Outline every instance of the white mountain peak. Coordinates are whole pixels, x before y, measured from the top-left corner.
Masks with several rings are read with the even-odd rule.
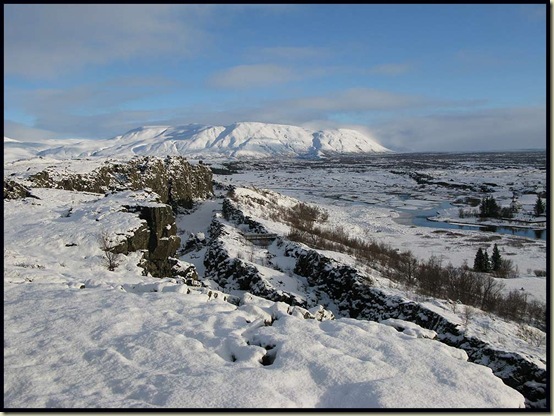
[[[374,139],[356,130],[343,128],[335,129],[313,130],[297,126],[256,122],[237,122],[226,126],[220,126],[193,124],[175,126],[159,125],[139,127],[107,140],[88,140],[66,146],[47,147],[38,151],[37,155],[59,158],[97,156],[110,157],[131,157],[135,155],[163,156],[170,155],[182,155],[192,158],[255,158],[286,157],[317,157],[334,154],[379,153],[391,151],[381,145]]]

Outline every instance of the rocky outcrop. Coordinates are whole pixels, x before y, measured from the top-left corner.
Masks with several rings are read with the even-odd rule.
[[[106,165],[85,174],[69,173],[58,176],[47,169],[30,176],[29,179],[38,187],[46,187],[97,193],[104,193],[109,191],[126,189],[135,190],[148,188],[160,196],[160,202],[170,204],[174,209],[179,206],[191,208],[195,200],[208,198],[213,195],[212,172],[208,167],[202,164],[192,165],[182,156],[168,156],[164,159],[156,157],[136,157],[127,162],[106,162]]]
[[[153,204],[125,206],[125,211],[137,213],[144,223],[122,242],[109,250],[115,253],[126,254],[136,251],[143,251],[143,257],[140,264],[146,274],[150,273],[154,277],[179,277],[187,281],[199,279],[197,273],[193,265],[179,261],[175,256],[180,246],[180,239],[176,234],[176,227],[174,213],[169,205]]]
[[[230,199],[224,198],[222,205],[222,214],[225,219],[233,222],[239,224],[244,224],[248,226],[250,232],[254,233],[263,234],[268,234],[268,230],[259,223],[254,220],[250,217],[245,215],[241,210],[236,207]]]
[[[213,195],[212,174],[209,168],[203,164],[191,165],[183,156],[169,157],[164,158],[154,157],[136,157],[127,162],[106,162],[104,166],[85,174],[71,173],[61,173],[47,169],[30,176],[29,180],[37,187],[46,187],[77,191],[97,193],[115,192],[125,190],[136,190],[149,189],[159,196],[158,201],[165,205],[141,205],[124,207],[131,212],[137,212],[140,218],[145,221],[144,225],[135,231],[134,235],[111,250],[117,253],[127,253],[140,250],[144,252],[142,266],[146,272],[156,277],[180,276],[186,279],[197,279],[196,271],[192,265],[187,266],[175,258],[180,245],[180,239],[176,234],[174,211],[181,207],[191,208],[195,200],[208,198]]]
[[[223,242],[218,237],[226,234],[225,227],[217,218],[214,218],[209,229],[209,235],[210,239],[204,259],[205,271],[206,278],[215,281],[219,286],[227,291],[232,290],[244,290],[263,298],[277,302],[283,302],[293,306],[306,306],[306,301],[282,290],[277,289],[267,282],[261,275],[256,267],[238,258],[231,257]],[[257,232],[267,232],[264,227],[258,223]]]
[[[146,227],[139,228],[132,237],[127,240],[120,249],[129,251],[146,250],[143,257],[143,265],[145,272],[157,277],[173,276],[172,269],[174,265],[169,259],[175,257],[177,250],[180,246],[180,239],[176,234],[176,229],[175,218],[172,210],[170,206],[167,205],[163,206],[142,206],[124,207],[130,212],[138,212],[140,218],[146,221]]]
[[[398,319],[415,323],[423,328],[435,331],[437,335],[437,340],[451,346],[463,349],[467,352],[470,361],[491,368],[494,374],[503,380],[506,384],[522,393],[526,398],[527,406],[531,408],[545,408],[547,387],[546,368],[535,361],[518,353],[500,350],[475,337],[466,336],[460,325],[451,322],[443,316],[419,303],[372,286],[370,282],[355,269],[340,263],[302,245],[278,238],[278,242],[286,256],[296,258],[294,272],[306,278],[310,287],[316,297],[313,301],[317,303],[330,298],[337,307],[341,316],[380,322],[387,319]],[[246,224],[257,233],[267,233],[266,228],[244,214],[232,201],[226,199],[223,203],[223,214],[225,218],[238,224]]]
[[[335,300],[343,316],[380,322],[392,318],[413,322],[426,329],[434,330],[437,334],[437,339],[445,344],[465,350],[471,362],[484,365],[492,369],[494,374],[500,378],[508,385],[524,395],[528,406],[534,408],[542,408],[546,407],[547,374],[544,366],[540,366],[519,353],[500,350],[475,337],[467,337],[460,326],[449,321],[444,317],[420,304],[397,295],[391,295],[380,289],[372,287],[362,281],[362,277],[353,268],[340,264],[313,250],[306,250],[291,242],[285,250],[285,254],[296,258],[295,273],[307,278],[311,286]]]
[[[19,199],[29,197],[39,199],[39,198],[31,194],[30,190],[18,183],[12,180],[4,179],[4,200],[13,199]]]

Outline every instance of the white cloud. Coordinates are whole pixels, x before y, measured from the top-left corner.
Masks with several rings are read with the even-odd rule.
[[[316,60],[329,57],[333,54],[331,52],[327,47],[291,46],[281,46],[279,47],[265,47],[249,53],[248,55],[256,58],[257,59],[286,60],[296,61],[299,60]]]
[[[34,128],[17,122],[4,119],[4,136],[20,141],[31,142],[37,141],[38,142],[45,139],[52,139],[59,138],[59,133],[43,129]]]
[[[509,149],[546,148],[546,112],[544,108],[538,107],[523,107],[521,108],[510,108],[490,109],[467,112],[458,112],[451,114],[431,115],[417,118],[397,119],[372,128],[374,133],[380,140],[383,145],[393,148],[407,148],[417,151],[488,151]]]
[[[374,111],[398,109],[424,105],[428,104],[430,100],[424,97],[393,93],[387,91],[368,88],[352,88],[324,96],[320,96],[291,100],[290,105],[299,109],[309,109],[325,111],[341,112],[356,111]]]
[[[25,4],[27,5],[4,5],[4,70],[6,75],[15,75],[36,78],[46,78],[81,69],[91,65],[100,65],[132,58],[143,58],[172,54],[181,56],[198,47],[203,35],[186,17],[195,13],[195,9],[184,6],[128,4],[112,5],[89,4],[83,5],[76,4],[70,5]]]
[[[298,76],[289,68],[283,66],[270,64],[259,64],[255,65],[240,65],[220,72],[213,75],[209,82],[213,87],[236,89],[261,88],[286,83],[296,79]]]

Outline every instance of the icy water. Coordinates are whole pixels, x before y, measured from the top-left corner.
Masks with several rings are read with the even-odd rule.
[[[536,230],[525,228],[497,226],[462,225],[430,220],[427,218],[434,216],[439,210],[451,207],[451,203],[445,202],[431,209],[421,210],[402,210],[411,220],[410,222],[412,225],[439,229],[455,229],[473,231],[492,232],[530,238],[546,240],[547,230]]]

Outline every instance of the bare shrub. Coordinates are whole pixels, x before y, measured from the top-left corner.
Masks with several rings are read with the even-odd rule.
[[[546,277],[547,275],[546,270],[538,270],[538,269],[533,271],[536,277]]]
[[[527,307],[527,311],[529,319],[529,323],[534,326],[542,330],[546,330],[546,319],[547,313],[546,304],[535,299],[533,299],[528,303]]]
[[[500,316],[507,318],[516,322],[523,322],[525,319],[528,305],[527,302],[527,294],[522,291],[518,290],[511,290],[503,300],[499,306],[499,310],[498,312]]]
[[[462,313],[463,326],[467,329],[468,325],[472,320],[475,315],[475,311],[472,307],[468,305],[464,305],[462,312]]]
[[[500,262],[498,269],[492,273],[494,276],[500,278],[515,278],[517,277],[517,273],[515,269],[514,268],[513,261],[508,259],[501,259]]]
[[[112,251],[115,246],[112,242],[109,232],[107,230],[103,230],[98,237],[98,241],[100,248],[104,253],[104,259],[103,263],[110,271],[114,271],[119,264],[118,257],[119,259],[119,254]]]
[[[416,278],[418,282],[419,289],[425,294],[435,297],[439,297],[443,294],[444,276],[443,270],[440,259],[435,256],[431,256],[427,262],[422,262],[419,266],[416,274]]]
[[[481,307],[484,311],[491,312],[497,310],[499,302],[502,300],[502,292],[505,288],[505,284],[501,282],[496,281],[493,277],[486,275],[481,276],[482,282],[482,290]]]
[[[540,347],[546,343],[546,334],[538,329],[530,327],[527,325],[521,324],[518,328],[518,336],[527,342],[531,345],[536,347]]]

